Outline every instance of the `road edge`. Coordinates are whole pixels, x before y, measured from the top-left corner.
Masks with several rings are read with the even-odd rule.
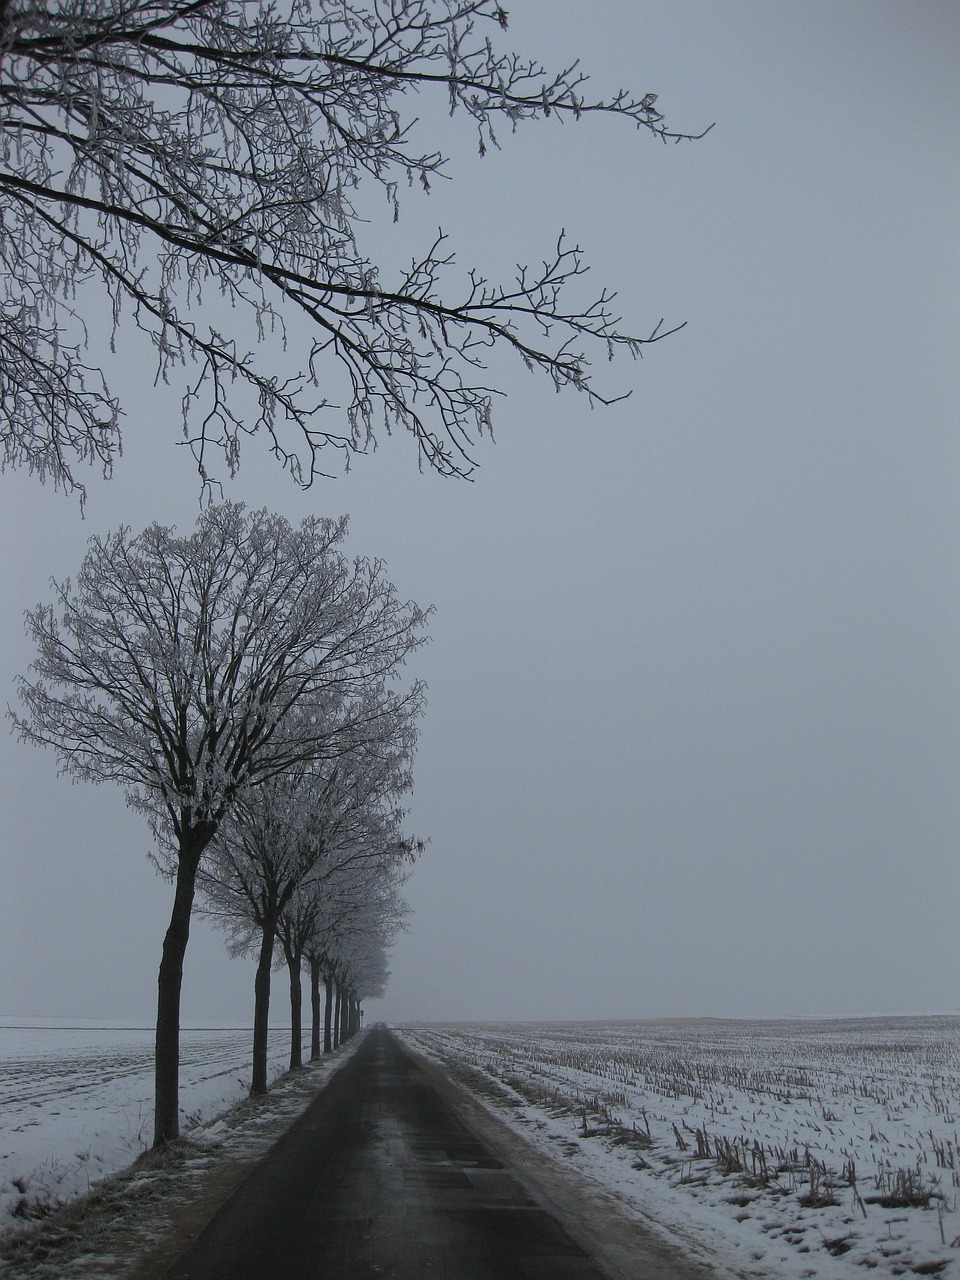
[[[726,1280],[736,1274],[723,1264],[713,1268],[685,1254],[680,1246],[669,1243],[631,1213],[625,1204],[582,1172],[548,1155],[512,1127],[464,1081],[451,1074],[450,1065],[420,1052],[403,1035],[402,1027],[390,1028],[403,1052],[410,1056],[440,1095],[483,1140],[507,1163],[539,1206],[558,1219],[573,1239],[617,1280]]]

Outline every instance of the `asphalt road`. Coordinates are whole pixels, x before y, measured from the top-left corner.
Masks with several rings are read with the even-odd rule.
[[[418,1280],[428,1277],[459,1280],[602,1280],[608,1275],[535,1200],[516,1176],[467,1126],[430,1083],[424,1072],[388,1031],[375,1028],[298,1121],[215,1216],[198,1240],[167,1273],[167,1280]]]

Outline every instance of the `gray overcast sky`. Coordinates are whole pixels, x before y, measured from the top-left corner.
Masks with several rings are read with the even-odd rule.
[[[423,102],[424,132],[460,140],[447,187],[409,199],[381,254],[406,256],[442,224],[467,264],[498,271],[547,252],[561,226],[586,247],[597,285],[614,286],[631,330],[686,320],[689,326],[634,364],[620,360],[601,372],[633,398],[599,413],[506,362],[495,371],[505,391],[475,485],[418,474],[411,440],[392,440],[343,478],[298,493],[251,442],[231,495],[290,515],[351,513],[351,551],[383,556],[401,593],[437,609],[417,670],[430,684],[410,827],[432,840],[407,889],[415,914],[394,952],[392,984],[370,1014],[389,1019],[852,1014],[960,1009],[960,660],[960,248],[960,79],[960,6],[954,3],[648,3],[514,0],[508,40],[552,65],[580,59],[597,90],[652,90],[676,127],[717,126],[701,143],[667,148],[612,121],[526,128],[480,161],[469,128]],[[0,903],[0,1014],[150,1019],[169,892],[148,865],[149,831],[113,788],[74,787],[56,776],[54,756],[1,737],[4,810]],[[4,689],[30,661],[20,615],[48,595],[46,580],[76,572],[89,534],[156,520],[191,527],[199,493],[189,457],[175,446],[179,395],[156,387],[142,350],[109,373],[127,403],[126,451],[111,485],[93,483],[86,521],[73,503],[15,472],[2,477]],[[217,934],[194,927],[183,994],[186,1020],[249,1021],[253,965],[228,960]]]

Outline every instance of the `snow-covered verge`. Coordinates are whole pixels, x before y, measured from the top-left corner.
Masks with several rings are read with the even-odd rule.
[[[0,1238],[0,1275],[23,1280],[102,1280],[106,1277],[133,1277],[144,1280],[165,1274],[173,1258],[191,1241],[256,1160],[269,1149],[359,1046],[361,1034],[325,1059],[274,1079],[268,1096],[240,1101],[224,1111],[214,1102],[219,1087],[224,1096],[246,1090],[249,1070],[241,1058],[237,1089],[209,1084],[225,1072],[196,1066],[185,1071],[191,1103],[197,1107],[181,1140],[158,1153],[147,1152],[120,1172],[92,1184],[89,1192],[69,1199],[62,1195],[65,1184],[59,1183],[62,1204],[48,1203],[40,1218],[8,1219]],[[130,1126],[126,1113],[105,1106],[92,1109],[104,1147],[121,1152]],[[105,1032],[98,1042],[106,1075],[117,1068],[121,1054],[108,1054],[109,1035],[129,1044],[127,1033]],[[48,1161],[66,1163],[66,1145],[58,1155],[51,1135]],[[128,1115],[138,1094],[131,1082],[124,1092]],[[226,1045],[230,1033],[205,1032],[204,1036],[216,1035]],[[89,1073],[78,1078],[92,1089]]]
[[[603,1187],[672,1242],[727,1276],[844,1279],[863,1276],[933,1275],[952,1280],[960,1276],[960,1017],[812,1021],[417,1026],[397,1029],[410,1047],[442,1064],[519,1134]]]
[[[93,1183],[130,1164],[151,1142],[154,1077],[154,1031],[142,1028],[109,1028],[90,1024],[70,1027],[30,1026],[23,1020],[0,1020],[0,1231],[14,1221],[37,1216],[57,1204],[88,1191]],[[248,1092],[251,1069],[251,1032],[237,1029],[185,1029],[181,1036],[180,1108],[182,1130],[189,1130],[225,1110]],[[273,1036],[268,1066],[274,1078],[286,1068],[290,1050],[285,1034]]]

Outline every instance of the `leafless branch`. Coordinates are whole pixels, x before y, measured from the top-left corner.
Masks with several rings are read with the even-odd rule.
[[[402,184],[424,186],[445,174],[445,156],[413,145],[411,101],[437,92],[475,124],[480,152],[498,144],[495,126],[598,113],[620,118],[666,142],[696,137],[669,129],[652,93],[588,98],[586,76],[576,64],[557,73],[497,49],[484,30],[503,31],[507,15],[493,0],[399,0],[343,3],[123,0],[0,0],[0,429],[3,466],[22,466],[68,489],[81,487],[74,465],[92,461],[108,472],[120,447],[121,406],[104,384],[94,352],[101,337],[84,323],[98,290],[105,294],[112,338],[129,315],[155,347],[158,379],[183,383],[183,431],[205,480],[216,474],[213,450],[235,471],[243,436],[265,430],[275,455],[301,485],[310,485],[330,451],[348,459],[375,446],[379,431],[407,430],[416,438],[421,461],[448,475],[469,476],[478,439],[489,432],[495,388],[480,377],[493,350],[511,350],[530,367],[602,404],[612,399],[591,380],[591,358],[624,349],[634,356],[679,326],[636,337],[624,332],[608,292],[577,302],[586,263],[580,247],[562,241],[539,268],[518,267],[513,283],[492,282],[473,272],[465,296],[448,286],[453,255],[443,234],[391,284],[359,247],[352,194],[361,184],[378,183],[397,217]],[[198,319],[210,290],[230,304],[217,314],[239,317],[230,333]],[[306,333],[308,341],[285,379],[275,373],[281,350]],[[333,374],[345,382],[345,405],[318,390]]]

